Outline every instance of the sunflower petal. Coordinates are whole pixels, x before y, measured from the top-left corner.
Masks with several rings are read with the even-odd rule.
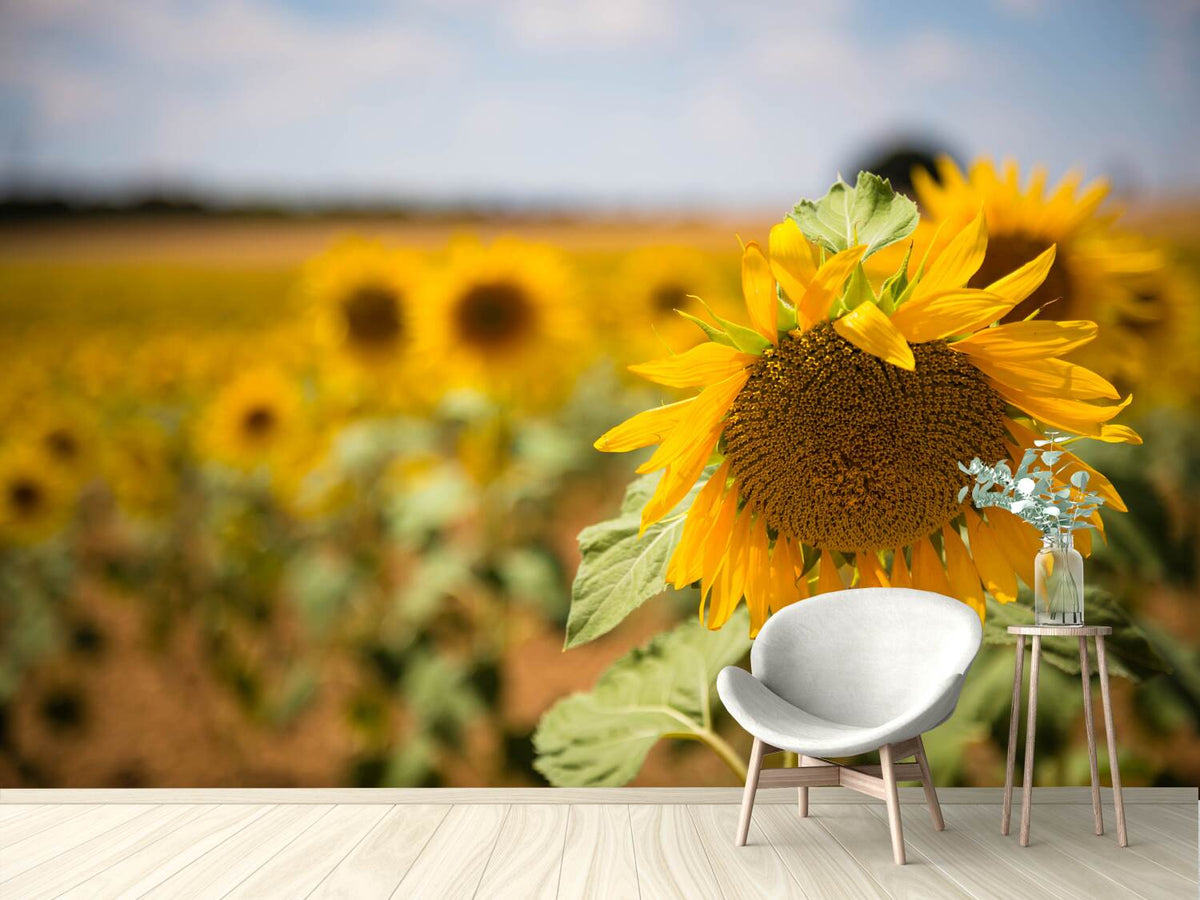
[[[1089,478],[1089,490],[1104,498],[1106,505],[1115,511],[1124,512],[1128,510],[1119,494],[1108,478],[1069,451],[1064,451],[1058,473],[1060,481],[1065,485],[1076,471],[1087,471]],[[1020,445],[1020,453],[1016,454],[1017,459],[1026,448],[1035,446],[1035,441],[1044,440],[1043,435],[1008,417],[1004,419],[1006,427]]]
[[[909,342],[918,343],[973,332],[997,320],[1010,310],[1012,305],[1008,300],[990,292],[967,288],[958,288],[913,298],[902,304],[891,316],[892,323]]]
[[[747,606],[750,616],[750,637],[755,637],[769,615],[770,597],[772,588],[769,558],[769,541],[764,523],[760,519],[750,524],[744,592]]]
[[[903,548],[901,547],[894,550],[891,570],[889,580],[892,587],[912,588],[912,576],[906,561]]]
[[[1010,300],[1013,306],[1028,298],[1045,280],[1054,262],[1056,254],[1056,247],[1052,246],[1033,260],[988,286],[987,290]]]
[[[728,621],[745,592],[751,520],[751,513],[746,509],[735,521],[731,534],[727,554],[713,589],[713,602],[710,608],[707,628],[717,630]]]
[[[1012,404],[1040,422],[1073,434],[1092,436],[1098,436],[1101,431],[1101,425],[1117,415],[1132,401],[1132,394],[1119,404],[1103,406],[1067,398],[1032,394],[1005,382],[990,378],[989,382],[998,393]]]
[[[1009,566],[998,540],[986,522],[970,507],[965,506],[963,512],[967,527],[971,558],[983,584],[994,599],[1003,604],[1010,603],[1017,599],[1018,587],[1015,571]]]
[[[769,254],[771,271],[786,295],[794,302],[802,297],[817,271],[809,245],[795,220],[789,218],[772,227],[769,236]]]
[[[911,575],[913,587],[920,590],[926,590],[946,596],[953,596],[941,559],[929,538],[922,538],[914,544]]]
[[[840,336],[858,348],[900,368],[911,371],[915,370],[915,357],[907,342],[888,317],[872,302],[864,302],[849,313],[834,321],[834,328]]]
[[[1035,362],[1000,362],[981,356],[974,356],[973,361],[975,367],[996,381],[1003,382],[1031,394],[1054,396],[1077,400],[1102,399],[1119,399],[1120,395],[1115,386],[1098,374],[1083,366],[1060,359],[1045,358]]]
[[[819,566],[816,593],[820,594],[843,590],[844,586],[836,564],[831,551],[825,550],[821,555]]]
[[[695,403],[695,397],[639,413],[605,433],[595,441],[594,447],[603,452],[623,452],[640,448],[664,441],[674,427],[679,423],[690,404]]]
[[[1134,445],[1141,445],[1143,441],[1136,431],[1126,425],[1116,424],[1104,424],[1101,428],[1100,433],[1094,437],[1102,442],[1115,443],[1128,443]]]
[[[713,428],[709,433],[698,440],[680,456],[672,460],[665,470],[654,493],[643,509],[641,519],[641,532],[672,510],[688,493],[704,469],[716,445],[720,432],[719,428]]]
[[[802,580],[798,582],[795,557],[790,542],[786,538],[778,537],[772,551],[770,563],[772,589],[771,600],[771,611],[777,611],[804,598],[808,584]]]
[[[857,265],[867,249],[864,244],[840,252],[829,258],[817,271],[802,296],[797,302],[798,319],[802,329],[806,329],[817,323],[826,319],[833,301],[839,296],[846,280]]]
[[[751,322],[757,332],[773,344],[777,338],[776,326],[778,301],[775,282],[766,256],[756,242],[751,241],[747,245],[743,254],[741,271],[743,294]]]
[[[942,530],[943,544],[946,560],[946,573],[953,596],[970,606],[977,612],[982,622],[986,615],[986,606],[983,589],[977,572],[966,547],[956,526],[945,525]]]
[[[1011,513],[999,508],[988,509],[987,521],[1008,564],[1027,586],[1034,587],[1033,570],[1034,560],[1040,546],[1040,540],[1034,529]]]
[[[878,557],[874,551],[866,550],[855,553],[855,559],[856,567],[859,574],[859,587],[889,587],[889,580],[886,572],[881,565]]]
[[[1049,357],[1061,356],[1087,344],[1095,338],[1098,332],[1096,323],[1088,321],[1057,321],[1036,319],[1004,324],[981,330],[951,345],[955,350],[999,363],[1006,362],[1038,362]]]
[[[982,264],[987,248],[987,231],[986,218],[982,208],[973,221],[952,238],[930,265],[914,291],[914,299],[966,285]]]
[[[658,360],[629,366],[629,370],[653,382],[672,387],[684,387],[707,386],[728,378],[755,361],[755,357],[728,346],[711,342],[704,342],[682,353]]]
[[[713,474],[698,494],[687,514],[682,534],[669,562],[665,579],[677,589],[700,580],[703,573],[703,550],[725,490],[728,473],[728,462],[724,462]]]
[[[719,504],[710,529],[702,548],[702,562],[701,593],[706,596],[711,589],[729,548],[739,500],[737,488],[727,491]]]
[[[719,428],[719,424],[748,377],[744,369],[721,381],[704,388],[686,410],[686,414],[660,445],[651,458],[638,467],[637,471],[643,474],[666,466],[673,460],[689,452],[698,439]]]

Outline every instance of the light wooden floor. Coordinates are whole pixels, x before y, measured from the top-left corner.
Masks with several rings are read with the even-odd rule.
[[[378,791],[0,791],[0,897],[7,898],[301,898],[469,897],[725,898],[763,897],[848,898],[900,897],[1063,898],[1195,898],[1198,894],[1198,810],[1195,790],[1126,790],[1130,846],[1117,848],[1112,806],[1105,807],[1108,835],[1094,836],[1088,790],[1048,789],[1035,793],[1031,847],[1019,849],[1016,836],[999,836],[1000,792],[986,789],[940,791],[947,830],[936,834],[914,788],[903,791],[908,866],[893,865],[883,804],[837,789],[814,789],[809,820],[799,819],[791,792],[763,791],[755,811],[748,847],[734,848],[737,790],[618,790],[594,791],[514,790]]]

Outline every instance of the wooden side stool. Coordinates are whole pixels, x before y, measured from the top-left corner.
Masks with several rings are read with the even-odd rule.
[[[1087,638],[1092,636],[1095,641],[1109,760],[1117,824],[1118,842],[1122,848],[1128,845],[1106,658],[1105,639],[1112,631],[1111,626],[1011,626],[1006,630],[1017,637],[1010,724],[1007,752],[1001,831],[1002,835],[1009,835],[1011,814],[1015,756],[1024,670],[1025,635],[1033,636],[1022,793],[1022,810],[1019,844],[1024,848],[1029,842],[1040,652],[1042,637],[1073,637],[1078,638],[1085,724],[1089,754],[1092,800],[1096,835],[1104,833],[1091,693]]]

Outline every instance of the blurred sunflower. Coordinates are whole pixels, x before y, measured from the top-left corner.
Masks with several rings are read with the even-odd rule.
[[[681,354],[631,368],[658,385],[701,389],[697,396],[636,415],[599,438],[596,448],[614,453],[659,444],[638,472],[663,472],[641,515],[643,528],[663,518],[688,495],[710,465],[716,467],[692,502],[666,575],[674,586],[701,583],[701,619],[718,629],[745,596],[755,634],[769,613],[814,592],[842,589],[844,568],[862,585],[913,586],[957,597],[984,615],[984,589],[1002,603],[1015,599],[1017,573],[1029,584],[1038,539],[1032,529],[1005,511],[989,510],[985,518],[956,498],[966,481],[957,464],[977,457],[992,461],[1021,452],[1042,425],[1108,440],[1139,440],[1131,430],[1107,423],[1130,402],[1098,406],[1092,400],[1119,397],[1113,386],[1090,370],[1058,358],[1094,340],[1098,327],[1089,321],[1020,321],[996,325],[1041,287],[1056,259],[1053,245],[981,289],[970,287],[983,265],[989,245],[983,214],[953,235],[941,253],[910,281],[903,266],[875,292],[859,264],[866,246],[847,248],[823,260],[791,218],[771,229],[768,257],[755,242],[746,246],[742,266],[743,293],[752,328],[723,320],[703,326],[710,339]],[[1096,489],[1121,508],[1110,483],[1094,472]]]
[[[44,411],[23,429],[37,448],[42,458],[53,467],[60,479],[75,485],[81,484],[91,476],[94,470],[97,453],[96,429],[88,412],[80,408],[60,409]]]
[[[301,428],[302,399],[298,386],[278,370],[265,368],[250,371],[238,376],[221,390],[211,403],[200,424],[199,444],[211,458],[238,469],[249,470],[264,464],[284,462],[297,452]]]
[[[37,448],[25,446],[9,449],[0,454],[0,540],[22,544],[37,543],[53,535],[60,529],[68,514],[73,498],[71,492]]]
[[[704,336],[675,313],[677,309],[699,314],[700,306],[695,298],[700,297],[713,308],[723,313],[730,311],[729,293],[720,267],[709,254],[693,248],[678,246],[650,246],[637,249],[626,255],[615,274],[608,292],[612,302],[604,304],[597,312],[606,317],[618,343],[614,353],[623,361],[643,358],[646,353],[661,352],[664,346],[672,351],[684,350],[694,345]]]
[[[396,369],[408,361],[413,336],[412,327],[414,297],[422,284],[425,268],[423,259],[413,251],[386,247],[380,242],[347,237],[305,265],[301,286],[313,309],[319,343],[344,355],[354,362],[372,369]]]
[[[1148,319],[1161,319],[1171,311],[1162,304],[1148,304],[1137,292],[1137,282],[1164,267],[1162,254],[1142,240],[1113,227],[1119,214],[1100,210],[1109,192],[1109,184],[1100,178],[1083,187],[1079,175],[1071,174],[1049,189],[1045,169],[1035,168],[1023,188],[1016,163],[1008,162],[999,171],[989,159],[977,160],[965,174],[949,157],[942,157],[937,162],[937,179],[925,169],[914,169],[913,180],[924,217],[916,241],[918,253],[927,245],[935,258],[952,236],[982,208],[986,216],[989,240],[986,256],[968,286],[981,287],[1052,246],[1058,247],[1055,259],[1041,286],[1005,315],[1004,322],[1021,321],[1040,308],[1042,318],[1061,320],[1089,319],[1101,325],[1100,336],[1075,358],[1109,377],[1136,383],[1146,374],[1147,346],[1136,331]]]
[[[416,313],[421,360],[433,379],[448,387],[471,387],[519,405],[538,405],[563,396],[582,363],[584,324],[579,313],[573,272],[562,252],[550,247],[506,237],[486,246],[473,239],[459,239],[452,244],[444,267],[429,279]]]
[[[142,418],[124,423],[104,444],[102,464],[104,473],[118,504],[126,513],[139,517],[158,517],[166,515],[172,508],[178,494],[178,484],[173,464],[176,448],[168,431],[158,422],[148,418]]]

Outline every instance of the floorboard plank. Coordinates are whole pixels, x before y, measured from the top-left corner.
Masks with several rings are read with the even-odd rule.
[[[507,896],[533,899],[552,900],[557,896],[569,807],[564,805],[521,805],[510,808],[486,867],[476,893],[481,897]]]
[[[160,840],[185,823],[202,815],[206,808],[199,806],[170,806],[159,806],[143,815],[103,832],[63,853],[25,871],[15,878],[0,885],[0,896],[34,900],[56,896],[85,880],[106,870],[128,856]]]
[[[812,818],[800,818],[796,806],[771,805],[760,809],[756,807],[752,824],[757,825],[761,835],[770,842],[804,892],[813,900],[871,900],[888,897],[887,893],[824,827]]]
[[[0,821],[0,848],[4,848],[12,844],[40,833],[54,826],[80,815],[94,811],[97,807],[93,805],[47,805],[43,806],[21,806],[21,815]]]
[[[643,898],[722,898],[712,866],[704,852],[697,831],[685,805],[639,805],[629,807],[640,893]]]
[[[319,826],[302,833],[225,896],[231,900],[238,898],[287,897],[306,897],[378,823],[388,811],[388,806],[338,805],[321,820]]]
[[[832,805],[814,806],[810,804],[810,817],[824,827],[889,895],[900,900],[936,900],[940,898],[961,898],[969,896],[955,885],[922,854],[911,845],[907,845],[907,865],[899,866],[894,863],[888,826],[878,819],[863,805]],[[903,812],[905,820],[915,813],[926,814],[920,807],[906,807]]]
[[[571,900],[606,900],[610,898],[638,898],[637,870],[629,812],[627,806],[586,804],[570,806],[557,896]]]
[[[63,854],[105,832],[145,815],[158,808],[150,805],[101,806],[82,816],[74,817],[44,831],[15,843],[4,849],[3,865],[0,869],[0,885],[41,864],[50,859]]]
[[[951,811],[943,808],[947,829],[962,828],[983,850],[1006,861],[1016,861],[1024,871],[1059,896],[1076,900],[1096,900],[1100,898],[1136,898],[1144,896],[1108,874],[1070,856],[1070,850],[1059,843],[1046,840],[1032,841],[1029,847],[1020,848],[1015,830],[1007,836],[1000,835],[1000,809],[996,805],[981,806],[960,806]],[[1082,806],[1089,818],[1085,835],[1097,841],[1104,840],[1092,834],[1091,806]],[[1034,827],[1041,811],[1040,807],[1034,810]],[[1114,843],[1111,848],[1114,853],[1117,849]]]
[[[222,897],[297,837],[320,821],[334,807],[317,805],[306,806],[289,805],[274,808],[241,831],[237,839],[224,842],[147,891],[143,896],[160,900],[187,900],[191,898]]]
[[[712,867],[719,888],[725,897],[801,898],[808,900],[807,895],[770,842],[763,835],[757,824],[752,821],[747,846],[735,847],[734,840],[740,809],[729,805],[694,805],[687,808]]]
[[[483,805],[479,806],[453,806],[396,889],[394,896],[408,898],[443,897],[472,897],[477,889],[509,808],[503,805]]]
[[[1114,815],[1107,816],[1105,836],[1094,835],[1091,807],[1056,807],[1052,809],[1037,810],[1033,820],[1042,831],[1041,837],[1063,847],[1065,852],[1081,852],[1080,861],[1099,869],[1134,890],[1142,893],[1144,888],[1158,887],[1165,891],[1174,890],[1190,884],[1190,895],[1196,895],[1197,883],[1195,877],[1196,847],[1186,851],[1171,843],[1155,839],[1154,834],[1129,832],[1127,848],[1120,848],[1117,844]],[[1035,838],[1031,828],[1031,843]]]
[[[981,846],[950,816],[943,832],[935,831],[926,810],[912,810],[903,818],[905,845],[915,849],[946,877],[971,896],[983,900],[1011,900],[1014,896],[1025,900],[1057,900],[1063,895],[1050,890],[1022,871],[1019,857],[981,852]],[[868,810],[883,826],[887,825],[886,809],[869,805]]]
[[[1155,840],[1162,840],[1189,851],[1197,848],[1200,829],[1200,817],[1188,817],[1178,818],[1164,814],[1162,808],[1148,807],[1139,807],[1135,810],[1126,806],[1126,815],[1127,823],[1153,834]],[[1107,807],[1104,811],[1106,829],[1110,822],[1115,823],[1115,810]]]
[[[352,849],[317,887],[307,900],[366,900],[390,897],[452,807],[448,805],[398,805],[390,808],[376,826]]]
[[[214,805],[200,808],[199,816],[182,824],[160,839],[123,858],[105,870],[87,878],[62,895],[79,900],[100,897],[138,897],[230,837],[236,835],[271,808],[243,805]]]

